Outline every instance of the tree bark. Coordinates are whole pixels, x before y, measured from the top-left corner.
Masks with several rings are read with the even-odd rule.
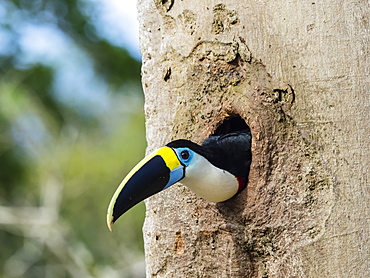
[[[144,229],[147,277],[368,277],[370,269],[370,233],[370,188],[368,184],[368,171],[370,162],[369,93],[369,32],[369,19],[370,9],[367,1],[247,1],[225,0],[220,1],[138,0],[140,25],[148,151],[161,146],[174,139],[183,138],[200,143],[231,117],[240,116],[249,126],[253,135],[252,162],[248,188],[228,202],[213,204],[201,199],[180,184],[152,197],[146,202],[147,214]]]

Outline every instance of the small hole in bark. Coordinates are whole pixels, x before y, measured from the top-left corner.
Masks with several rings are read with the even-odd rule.
[[[250,129],[249,127],[243,119],[238,115],[231,115],[223,121],[221,125],[217,128],[213,135],[222,135],[227,134],[233,132],[245,130],[250,131]]]
[[[168,81],[170,79],[171,73],[171,67],[169,67],[166,72],[164,77],[164,81]]]

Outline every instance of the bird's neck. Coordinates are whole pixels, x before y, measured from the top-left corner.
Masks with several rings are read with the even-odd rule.
[[[217,167],[212,164],[205,158],[199,154],[195,153],[194,160],[186,169],[185,177],[181,182],[189,188],[200,197],[212,202],[220,202],[225,201],[229,199],[235,195],[240,189],[239,182],[233,175],[228,172]]]

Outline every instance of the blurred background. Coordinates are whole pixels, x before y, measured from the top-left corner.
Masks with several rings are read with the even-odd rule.
[[[138,48],[138,29],[135,0],[0,0],[0,246],[0,277],[38,277],[110,277],[145,277],[142,235],[141,229],[144,216],[144,205],[140,204],[123,216],[115,225],[113,233],[109,232],[105,222],[107,206],[116,188],[126,174],[144,155],[146,145],[144,132],[143,97],[140,82],[140,54]]]

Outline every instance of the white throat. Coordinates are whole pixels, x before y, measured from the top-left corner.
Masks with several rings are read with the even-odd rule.
[[[211,202],[221,202],[229,199],[235,195],[238,191],[239,186],[236,178],[232,174],[213,165],[206,159],[202,156],[194,152],[194,156],[192,161],[186,168],[185,173],[185,177],[180,181],[189,188],[196,194],[200,197],[205,199]]]

